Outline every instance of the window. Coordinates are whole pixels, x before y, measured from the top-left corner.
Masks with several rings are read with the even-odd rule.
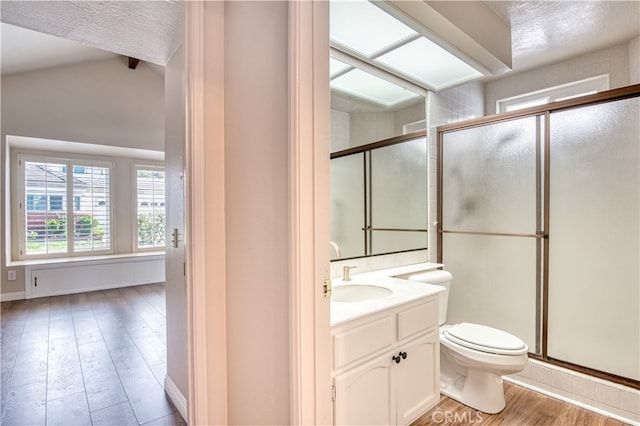
[[[21,224],[19,236],[20,237],[20,258],[36,258],[81,255],[111,252],[111,163],[24,156],[20,155],[19,159],[20,171],[20,210]],[[102,201],[104,205],[98,206],[95,201]]]
[[[165,244],[165,171],[161,168],[140,165],[135,167],[136,203],[136,233],[137,237],[136,246],[136,250],[155,249],[164,248]]]
[[[542,105],[553,102],[566,100],[605,91],[609,89],[609,78],[607,74],[599,76],[541,90],[503,99],[496,101],[496,113],[508,112],[531,107]]]

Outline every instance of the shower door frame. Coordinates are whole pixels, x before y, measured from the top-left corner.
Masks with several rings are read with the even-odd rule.
[[[550,186],[550,113],[632,98],[640,97],[640,84],[637,84],[581,97],[547,104],[510,112],[497,114],[437,127],[437,262],[443,263],[443,237],[444,233],[475,235],[536,238],[542,245],[542,258],[537,260],[543,263],[536,269],[542,272],[536,285],[542,287],[537,291],[536,310],[536,336],[541,335],[541,354],[529,353],[529,357],[617,383],[640,389],[640,381],[548,357],[547,341],[548,337],[549,252],[549,237],[548,233],[550,212],[549,208]],[[489,232],[449,231],[443,229],[443,140],[446,133],[523,118],[544,116],[544,150],[542,154],[542,167],[536,163],[536,178],[540,186],[536,190],[541,192],[541,198],[537,201],[538,205],[542,202],[542,228],[537,230],[535,234],[513,234]],[[537,154],[536,162],[541,158]]]

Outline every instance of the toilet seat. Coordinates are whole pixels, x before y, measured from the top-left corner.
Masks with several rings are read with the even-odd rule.
[[[528,346],[519,338],[501,330],[477,324],[465,323],[460,323],[444,331],[444,337],[448,340],[461,346],[483,352],[504,355],[520,355],[528,352]]]

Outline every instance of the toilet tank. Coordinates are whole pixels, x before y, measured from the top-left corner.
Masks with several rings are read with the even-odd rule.
[[[442,325],[446,323],[448,301],[450,286],[452,278],[452,274],[447,271],[441,270],[435,270],[431,271],[419,273],[407,276],[406,279],[422,283],[426,283],[444,287],[445,290],[439,293],[439,325]]]

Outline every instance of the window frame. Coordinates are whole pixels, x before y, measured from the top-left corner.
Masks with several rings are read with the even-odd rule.
[[[132,184],[133,206],[132,212],[133,216],[132,245],[132,251],[137,253],[146,252],[152,252],[165,251],[167,246],[168,233],[166,227],[166,168],[160,165],[135,162],[132,167]],[[138,229],[138,171],[141,170],[155,172],[163,172],[165,175],[165,182],[164,203],[163,207],[165,220],[164,241],[164,245],[139,246]]]
[[[531,92],[497,100],[496,103],[496,113],[510,112],[530,106],[535,106],[553,102],[560,101],[604,91],[609,90],[609,74],[604,74],[596,76]],[[537,101],[541,102],[533,104]]]
[[[61,153],[56,154],[34,153],[23,152],[19,151],[17,155],[18,177],[16,194],[18,198],[14,204],[18,218],[19,228],[17,233],[18,241],[18,260],[56,259],[106,255],[112,255],[115,251],[114,200],[114,167],[113,162],[86,157],[66,156]],[[62,165],[66,178],[65,195],[66,199],[63,203],[67,217],[75,212],[75,197],[73,173],[76,167],[99,167],[109,169],[108,196],[109,207],[106,211],[109,224],[108,234],[109,245],[108,249],[94,249],[77,251],[75,247],[74,228],[74,221],[66,220],[66,250],[62,252],[29,254],[27,250],[27,237],[26,227],[27,223],[26,180],[25,162],[37,162]],[[50,195],[45,195],[45,201],[46,207],[44,211],[51,211],[51,202]]]

